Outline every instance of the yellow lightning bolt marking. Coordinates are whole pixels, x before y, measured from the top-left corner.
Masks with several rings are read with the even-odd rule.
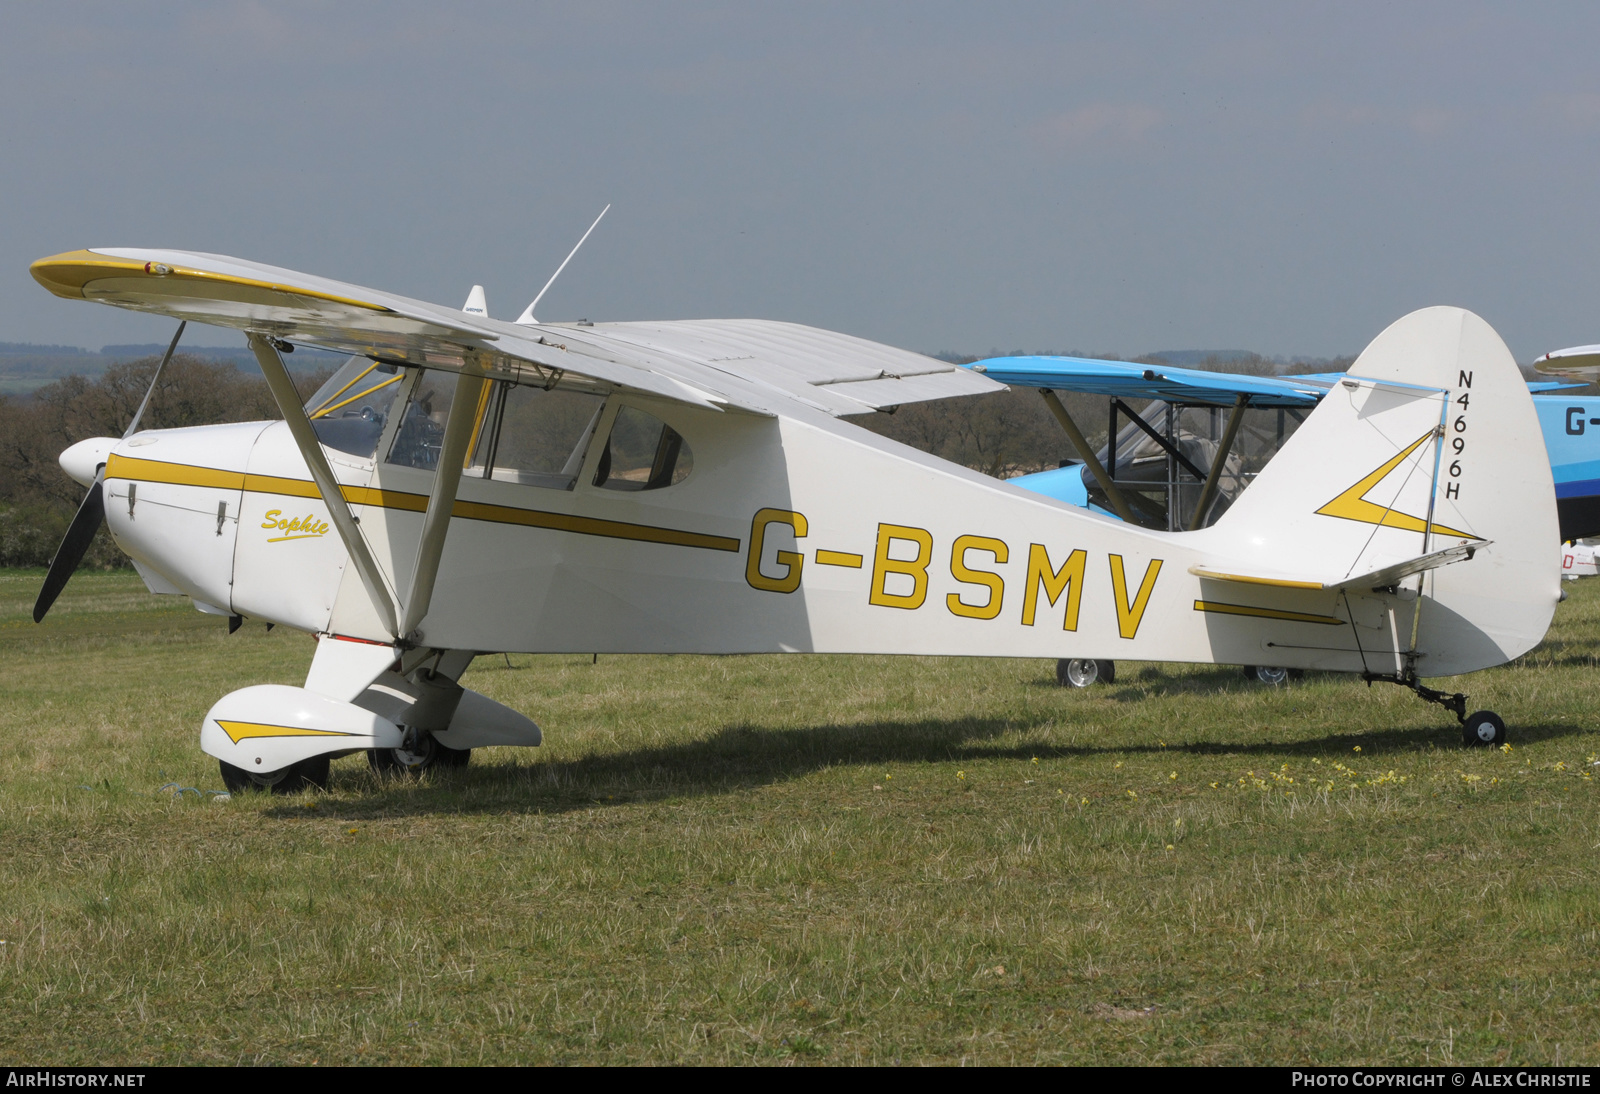
[[[1435,434],[1430,430],[1405,449],[1317,510],[1317,514],[1416,532],[1424,531],[1425,519],[1368,501],[1364,495],[1379,484],[1407,458]],[[1472,539],[1479,538],[1472,534],[1434,523],[1431,531],[1449,536]]]
[[[223,720],[217,719],[217,723],[236,745],[243,739],[252,738],[312,736],[358,736],[354,734],[342,732]]]

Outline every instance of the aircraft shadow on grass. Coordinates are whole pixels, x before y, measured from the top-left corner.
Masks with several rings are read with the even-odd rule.
[[[432,772],[422,786],[386,779],[374,788],[370,773],[347,768],[333,772],[333,788],[356,792],[356,799],[329,803],[333,815],[366,818],[397,814],[562,813],[681,797],[704,797],[783,783],[834,767],[870,768],[893,764],[957,764],[979,760],[1117,756],[1161,753],[1244,758],[1258,756],[1349,759],[1353,743],[1362,745],[1365,759],[1438,747],[1459,747],[1459,730],[1453,725],[1382,728],[1289,741],[1270,731],[1252,739],[1179,743],[1054,745],[1041,741],[1002,745],[991,743],[1004,736],[1059,726],[1061,718],[1041,716],[1032,719],[1000,718],[882,722],[780,729],[745,725],[729,726],[708,737],[669,746],[634,749],[529,765],[512,762],[477,763],[455,772]],[[1518,742],[1536,742],[1581,734],[1583,726],[1553,723],[1517,726]],[[302,817],[304,808],[286,804],[267,815]]]

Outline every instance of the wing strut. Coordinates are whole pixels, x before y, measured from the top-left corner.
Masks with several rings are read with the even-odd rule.
[[[1215,455],[1189,526],[1191,532],[1200,528],[1206,515],[1228,456],[1235,441],[1238,430],[1242,423],[1249,396],[1242,393],[1236,396],[1235,406]]]
[[[1121,492],[1054,391],[1048,388],[1040,388],[1040,392],[1048,406],[1112,503],[1120,519],[1130,524],[1138,524]]]
[[[423,527],[400,633],[402,638],[411,638],[428,610],[469,445],[472,438],[485,378],[479,374],[460,372],[457,379],[436,468],[434,484],[424,516]]]
[[[1198,480],[1203,482],[1208,474],[1203,471],[1185,456],[1178,447],[1158,432],[1138,413],[1119,399],[1114,399],[1130,422],[1147,434],[1158,446]],[[1174,403],[1168,402],[1169,414],[1176,405],[1180,411],[1182,407]]]
[[[273,396],[307,465],[319,493],[379,616],[388,634],[400,636],[394,603],[328,462],[298,394],[273,341],[265,335],[249,332],[246,338],[261,367]]]

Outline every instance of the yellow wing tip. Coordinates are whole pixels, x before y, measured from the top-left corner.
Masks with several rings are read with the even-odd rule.
[[[211,270],[181,266],[170,266],[162,262],[113,257],[84,249],[40,258],[30,265],[30,274],[44,287],[57,296],[70,299],[86,299],[85,287],[91,282],[108,277],[133,275],[156,279],[173,278],[180,282],[198,280],[234,286],[240,289],[319,299],[381,313],[391,311],[387,306],[302,285],[285,284]]]
[[[115,258],[98,254],[86,248],[41,258],[30,264],[30,273],[40,284],[55,295],[70,299],[84,299],[83,287],[90,281],[105,276],[108,270],[127,271],[142,271],[143,265],[131,260]]]

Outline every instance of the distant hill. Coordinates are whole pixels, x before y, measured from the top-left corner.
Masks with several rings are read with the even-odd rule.
[[[1239,349],[1221,350],[1191,350],[1165,350],[1152,352],[1146,356],[1161,359],[1174,367],[1196,369],[1203,368],[1208,360],[1221,361],[1229,361],[1255,358],[1259,356],[1252,351]]]

